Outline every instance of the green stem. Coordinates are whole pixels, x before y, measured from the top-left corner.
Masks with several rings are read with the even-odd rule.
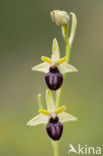
[[[65,55],[68,59],[67,62],[69,63],[70,54],[70,50],[69,39],[67,33],[68,35],[68,31],[67,27],[66,28],[67,31],[64,32],[66,32],[66,36],[65,40],[66,44],[66,50]],[[60,103],[62,91],[62,86],[56,93],[56,108],[59,108],[60,107]],[[59,146],[59,142],[54,142],[53,144],[54,152],[54,156],[59,156],[59,148],[58,150]],[[64,74],[64,79],[66,76],[66,74]]]
[[[54,152],[54,156],[59,156],[59,142],[57,141],[52,141],[53,148]]]
[[[71,50],[69,42],[69,38],[67,36],[66,43],[66,50],[65,55],[68,59],[67,61],[69,64],[70,54],[70,48]]]
[[[42,109],[43,107],[42,100],[41,99],[42,95],[40,94],[38,94],[37,98],[39,106],[39,109]]]
[[[68,33],[68,25],[67,25],[63,27],[62,28],[62,35],[66,44],[66,48],[65,55],[68,59],[67,62],[68,64],[70,60],[70,52],[72,45],[72,44],[74,37],[76,29],[77,24],[77,20],[75,14],[74,13],[70,13],[72,16],[72,24],[70,36],[69,38]],[[56,93],[56,107],[57,109],[60,105],[61,98],[62,90],[63,87],[61,87]],[[54,154],[54,156],[59,156],[59,148],[58,150],[59,146],[59,142],[53,142]],[[66,75],[67,74],[62,75],[64,76],[64,80],[66,76]]]
[[[64,36],[63,37],[66,43],[66,49],[65,56],[69,59],[67,61],[69,64],[70,54],[70,50],[71,48],[70,47],[68,33],[68,27],[66,26],[64,27],[62,27],[62,33]],[[62,86],[56,93],[56,108],[60,107],[61,96],[62,92]],[[64,79],[66,76],[66,74],[64,74]]]
[[[60,106],[61,95],[62,87],[56,92],[56,108],[59,108]]]

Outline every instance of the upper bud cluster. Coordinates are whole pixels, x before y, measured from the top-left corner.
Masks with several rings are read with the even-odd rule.
[[[64,26],[68,24],[70,18],[67,12],[58,10],[55,10],[51,11],[50,15],[51,13],[51,17],[54,23],[58,26]]]

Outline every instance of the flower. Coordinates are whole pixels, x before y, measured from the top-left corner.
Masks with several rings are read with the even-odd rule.
[[[56,10],[55,10],[50,13],[51,15],[51,17],[54,23],[58,26],[63,26],[67,25],[70,19],[68,13],[64,11]]]
[[[61,129],[62,123],[70,121],[76,121],[77,119],[77,118],[64,111],[66,109],[65,105],[64,105],[57,109],[52,95],[51,91],[47,89],[46,94],[46,100],[47,106],[47,110],[43,109],[39,109],[39,115],[35,116],[34,118],[27,123],[27,125],[32,126],[40,125],[41,124],[46,124],[47,126],[45,127],[48,128],[48,126],[49,126],[49,128],[52,123],[52,127],[53,125],[57,127],[55,128],[58,128],[57,125],[55,124],[59,124],[58,126],[60,126]],[[54,138],[49,135],[53,140],[58,140],[57,133],[56,136],[54,132]],[[48,129],[47,130],[47,134],[48,133]],[[60,135],[59,139],[60,139],[61,135]],[[58,133],[60,134],[60,132]],[[50,124],[50,125],[49,125],[48,124]]]
[[[76,72],[77,70],[76,68],[71,65],[67,63],[68,59],[67,57],[60,58],[60,55],[59,46],[57,41],[54,37],[52,49],[52,53],[51,58],[50,58],[43,56],[41,58],[42,61],[43,59],[44,63],[42,63],[33,67],[32,68],[33,71],[38,71],[46,73],[48,73],[51,75],[45,75],[45,79],[46,83],[49,88],[49,89],[54,90],[55,90],[59,89],[62,84],[63,80],[63,78],[62,74],[70,72]]]
[[[44,63],[42,63],[33,67],[32,68],[33,71],[38,71],[42,72],[47,73],[49,72],[49,68],[52,67],[59,67],[57,68],[61,71],[60,72],[64,74],[65,73],[71,72],[75,72],[78,71],[76,68],[66,62],[68,59],[67,57],[60,58],[60,55],[59,46],[57,41],[54,37],[52,49],[52,53],[51,58],[50,58],[43,56],[41,58],[42,61],[43,59]]]

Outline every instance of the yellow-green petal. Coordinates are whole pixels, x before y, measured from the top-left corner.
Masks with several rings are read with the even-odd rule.
[[[55,113],[58,114],[65,110],[66,108],[66,106],[65,105],[61,106],[61,107],[57,109]]]
[[[52,60],[50,58],[43,56],[42,55],[41,60],[42,60],[50,64],[52,63]]]
[[[40,114],[36,116],[26,124],[29,126],[35,126],[40,124],[44,124],[48,123],[48,121],[49,119],[47,115]]]
[[[67,63],[63,63],[59,65],[59,68],[60,72],[64,74],[64,73],[73,72],[77,72],[78,70],[74,67],[71,65]]]
[[[39,113],[45,115],[50,115],[50,114],[47,110],[43,109],[39,109]]]
[[[52,50],[52,61],[55,62],[60,58],[60,54],[58,42],[57,42],[56,38],[53,39]]]
[[[61,64],[65,62],[66,60],[67,62],[67,57],[62,57],[64,58],[60,58],[57,62],[59,64]]]
[[[49,71],[49,67],[51,66],[47,63],[46,62],[42,63],[33,67],[32,68],[33,71],[38,71],[46,73],[50,72]]]
[[[77,119],[77,118],[73,116],[68,113],[64,112],[62,112],[58,114],[59,120],[59,121],[63,123],[64,122],[72,121],[76,121]]]

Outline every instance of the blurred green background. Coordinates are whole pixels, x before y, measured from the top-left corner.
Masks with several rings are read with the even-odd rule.
[[[70,63],[79,69],[79,73],[72,73],[68,74],[64,84],[63,93],[61,102],[67,106],[67,111],[78,118],[78,122],[72,122],[64,124],[64,131],[62,139],[60,141],[60,155],[67,156],[70,142],[75,146],[78,144],[92,146],[103,146],[103,0],[58,0],[54,1],[48,0],[0,0],[0,156],[43,156],[41,155],[49,156],[53,155],[52,147],[49,138],[46,134],[45,130],[45,126],[29,127],[25,124],[38,113],[37,94],[41,92],[43,96],[44,107],[45,105],[45,92],[46,86],[44,82],[44,74],[31,71],[31,67],[41,62],[40,58],[41,55],[50,56],[53,37],[56,37],[60,46],[62,56],[64,55],[65,45],[61,35],[61,30],[51,21],[50,12],[55,9],[61,9],[69,12],[72,11],[77,15],[78,25],[76,34],[71,53],[71,58]]]

